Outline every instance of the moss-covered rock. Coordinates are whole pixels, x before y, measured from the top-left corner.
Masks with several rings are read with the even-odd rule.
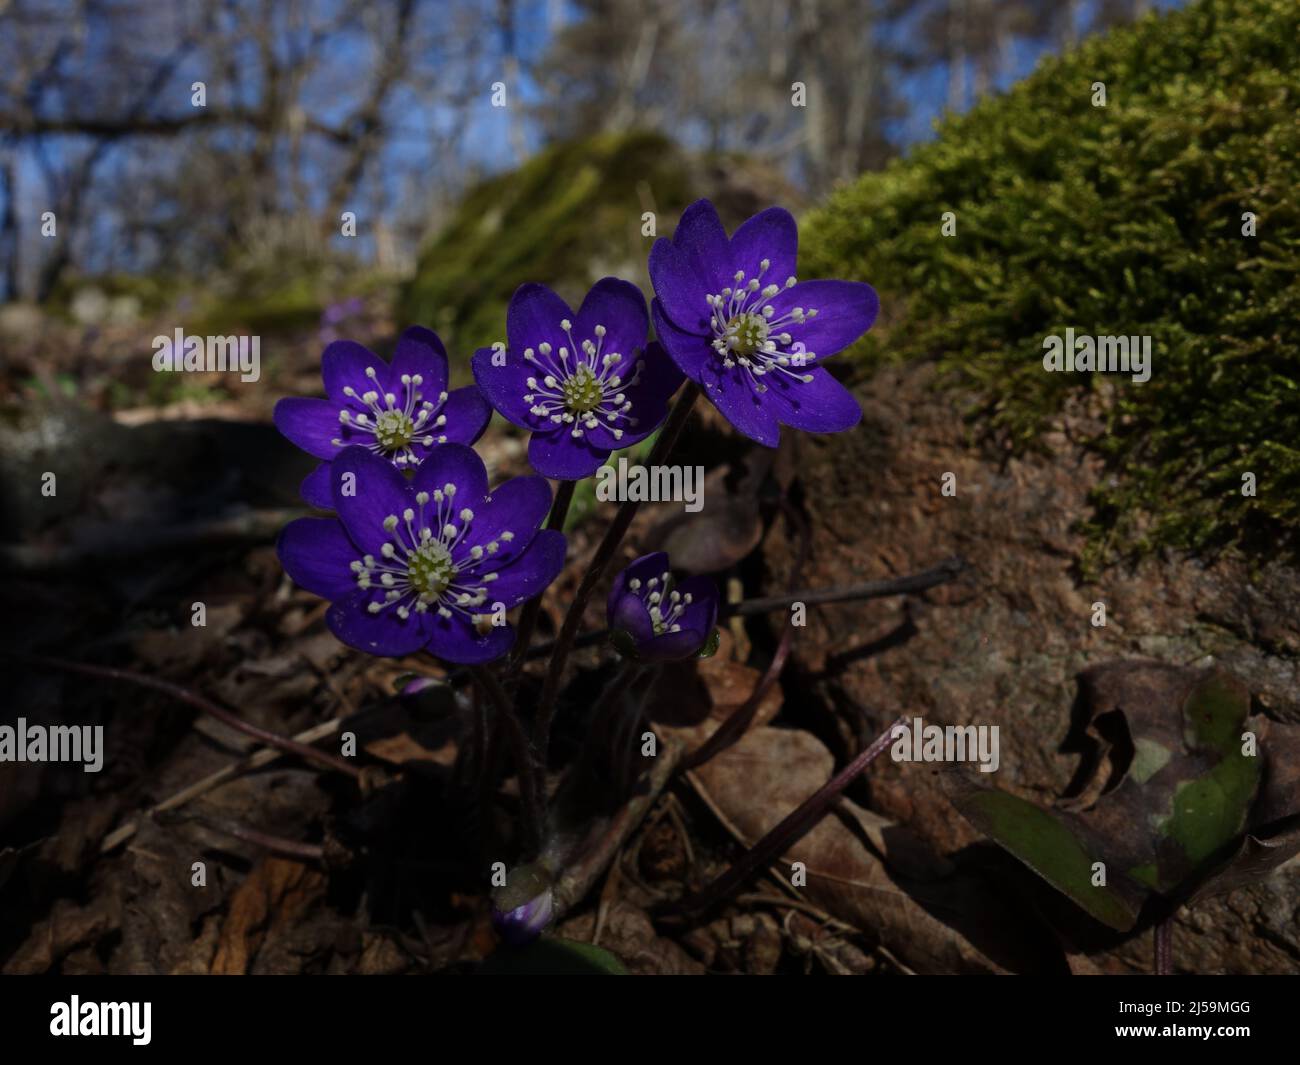
[[[1300,184],[1300,45],[1294,0],[1199,0],[1181,11],[1147,18],[1047,62],[1010,92],[945,123],[936,142],[843,190],[802,225],[802,268],[806,274],[868,279],[882,292],[883,324],[856,352],[867,369],[889,360],[936,359],[951,379],[975,385],[992,401],[980,411],[1020,446],[1028,445],[1068,404],[1100,415],[1090,441],[1108,457],[1114,473],[1093,494],[1093,546],[1204,548],[1227,543],[1296,544],[1300,523],[1300,214],[1294,192]],[[1070,327],[1080,334],[1152,337],[1152,378],[1140,385],[1125,375],[1044,372],[1044,338]],[[941,235],[941,214],[956,213],[956,235]],[[1259,235],[1243,236],[1244,213],[1254,214]],[[1106,106],[1093,105],[1095,82],[1105,83]],[[1243,495],[1243,474],[1254,474],[1257,495]]]
[[[647,287],[646,262],[655,234],[643,234],[643,213],[654,212],[657,235],[669,234],[682,209],[701,195],[714,197],[725,220],[734,224],[760,207],[789,195],[785,183],[753,160],[691,155],[658,133],[631,132],[551,145],[518,169],[487,180],[468,193],[447,225],[423,250],[415,273],[398,303],[401,321],[422,323],[438,331],[448,345],[454,368],[464,376],[471,351],[504,338],[505,309],[514,290],[527,280],[549,284],[575,306],[592,282],[611,273]]]

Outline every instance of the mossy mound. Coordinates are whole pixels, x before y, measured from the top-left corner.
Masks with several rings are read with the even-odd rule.
[[[1029,445],[1070,400],[1089,392],[1105,426],[1089,440],[1109,459],[1113,473],[1095,490],[1089,528],[1093,550],[1289,545],[1300,540],[1300,230],[1295,191],[1300,184],[1300,44],[1294,0],[1198,0],[1182,11],[1150,17],[1046,62],[1026,81],[941,126],[938,141],[841,191],[802,225],[802,269],[809,275],[868,279],[881,290],[885,325],[856,351],[867,368],[886,360],[936,359],[951,379],[975,386],[992,401],[981,413],[1020,446]],[[1120,374],[1050,373],[1043,370],[1044,339],[1071,327],[1080,335],[1152,337],[1151,379],[1141,385]],[[942,236],[941,215],[956,213],[956,235]],[[1256,216],[1257,236],[1243,235],[1245,213]],[[1105,84],[1106,106],[1093,105],[1095,82]],[[1243,474],[1254,474],[1256,495],[1243,495]]]
[[[734,224],[786,191],[784,183],[754,161],[690,155],[658,133],[632,132],[553,144],[516,170],[494,177],[469,191],[446,226],[422,251],[415,273],[399,299],[399,318],[433,327],[448,345],[455,371],[464,375],[473,349],[504,340],[505,308],[516,287],[529,280],[548,284],[575,306],[592,282],[607,274],[624,277],[649,289],[645,263],[655,236],[643,233],[643,213],[653,211],[658,235],[670,234],[682,209],[699,196],[713,196],[724,218]]]

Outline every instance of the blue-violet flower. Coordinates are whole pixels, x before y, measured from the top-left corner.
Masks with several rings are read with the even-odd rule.
[[[322,356],[322,374],[328,399],[293,397],[280,400],[274,410],[274,423],[289,440],[323,462],[302,482],[301,495],[312,505],[328,510],[332,505],[330,462],[348,445],[362,445],[400,469],[415,469],[440,443],[472,444],[482,435],[491,417],[491,408],[473,384],[448,393],[448,359],[441,341],[433,331],[417,326],[406,329],[397,342],[391,366],[357,342],[339,340],[329,345]]]
[[[850,393],[819,364],[852,343],[870,328],[878,314],[879,300],[873,288],[865,283],[833,280],[796,281],[797,225],[788,211],[773,207],[748,219],[729,240],[711,202],[700,199],[685,211],[671,239],[657,239],[649,257],[649,271],[656,295],[651,312],[657,338],[680,369],[739,431],[768,447],[778,444],[781,424],[814,432],[835,432],[852,428],[861,419],[861,409]]]
[[[490,403],[509,421],[531,432],[528,454],[532,467],[544,476],[575,481],[595,473],[612,452],[642,440],[660,426],[666,417],[668,400],[683,380],[680,372],[657,344],[647,345],[648,320],[644,297],[634,284],[614,278],[605,278],[593,285],[576,314],[551,289],[532,283],[521,286],[511,299],[507,313],[507,344],[505,350],[487,348],[478,350],[471,360],[475,379]]]
[[[470,664],[491,661],[506,653],[514,642],[514,629],[503,621],[505,611],[543,592],[563,567],[566,545],[562,533],[540,529],[551,504],[551,490],[544,477],[514,477],[489,494],[485,465],[472,448],[450,442],[431,451],[409,480],[390,461],[358,445],[345,448],[334,461],[333,505],[338,518],[301,518],[287,525],[276,547],[286,572],[300,586],[331,601],[326,624],[347,645],[379,656],[401,656],[423,648],[445,661]]]
[[[647,661],[664,661],[686,658],[699,653],[712,636],[717,617],[719,597],[716,583],[707,576],[696,576],[675,584],[670,569],[668,554],[655,552],[636,559],[616,577],[607,599],[608,625],[615,635],[636,658]]]

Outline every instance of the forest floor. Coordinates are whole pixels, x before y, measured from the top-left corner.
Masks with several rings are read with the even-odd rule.
[[[296,486],[312,466],[269,423],[279,395],[318,395],[321,336],[313,331],[263,344],[263,375],[256,385],[210,375],[158,396],[147,331],[134,327],[80,329],[41,321],[14,340],[0,383],[5,582],[11,631],[4,669],[12,715],[33,724],[104,726],[103,771],[68,764],[0,763],[0,960],[4,973],[470,973],[499,949],[491,920],[492,872],[519,857],[519,788],[499,736],[468,685],[426,656],[377,660],[342,646],[324,626],[325,603],[288,581],[273,550],[278,528],[306,510]],[[583,788],[567,784],[614,663],[598,644],[575,654],[561,703],[548,783],[566,859],[557,870],[558,937],[602,946],[637,973],[1137,972],[1150,967],[1151,930],[1104,936],[956,814],[923,766],[872,765],[828,816],[769,867],[705,910],[689,903],[898,717],[917,711],[945,721],[1001,720],[1011,788],[1047,800],[1067,790],[1080,754],[1064,749],[1076,670],[1106,655],[1145,654],[1191,661],[1210,650],[1252,677],[1272,713],[1294,715],[1294,625],[1280,611],[1295,581],[1287,570],[1264,597],[1202,624],[1225,595],[1222,571],[1139,570],[1116,641],[1067,620],[1099,594],[1078,575],[1070,520],[1084,505],[1086,462],[1062,452],[1021,462],[983,455],[921,377],[901,370],[864,391],[865,422],[841,441],[785,443],[775,452],[744,446],[706,409],[683,438],[682,461],[707,465],[706,508],[696,516],[671,503],[644,507],[621,550],[625,560],[663,548],[685,569],[716,574],[728,602],[914,573],[959,554],[972,566],[958,581],[911,595],[810,610],[808,628],[793,629],[784,611],[727,619],[715,656],[668,669],[624,699],[654,724],[655,756],[633,757],[634,781],[623,791],[598,769]],[[1200,971],[1294,971],[1295,931],[1284,926],[1297,878],[1238,897],[1210,920],[1184,917],[1174,939]],[[570,533],[569,568],[543,595],[538,641],[554,634],[612,507],[596,503]],[[493,483],[526,470],[523,441],[495,421],[479,446]],[[202,707],[217,703],[246,724],[345,758],[342,766],[272,748]],[[744,739],[699,765],[691,760],[715,729],[742,707],[754,715]],[[948,512],[927,485],[951,469],[976,490]],[[378,312],[351,322],[349,336],[380,348],[393,324]],[[527,716],[545,662],[535,660],[519,680]],[[414,695],[400,693],[410,674],[445,681]],[[582,628],[604,627],[602,588]],[[40,493],[48,472],[57,474],[57,494]]]

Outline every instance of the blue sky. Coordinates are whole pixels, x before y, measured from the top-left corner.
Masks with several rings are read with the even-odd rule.
[[[505,72],[493,73],[489,66],[476,68],[473,77],[484,81],[471,112],[461,152],[453,159],[432,156],[429,131],[445,128],[454,116],[448,108],[424,108],[412,96],[395,95],[387,109],[392,131],[381,158],[373,163],[389,211],[420,174],[450,171],[457,178],[507,169],[518,162],[510,137],[510,124],[519,111],[490,106],[491,82],[505,79]],[[934,125],[946,106],[948,70],[938,63],[908,76],[895,89],[907,105],[907,116],[890,124],[885,132],[902,149],[933,137]],[[337,41],[336,51],[309,80],[307,91],[315,116],[337,123],[352,110],[364,76],[344,81],[345,90],[340,92],[340,72],[355,68],[362,74],[369,61],[363,38],[344,38]],[[204,68],[200,53],[177,69],[166,94],[188,108],[191,82],[208,81],[210,107],[251,103],[261,88],[250,73],[241,100],[234,85],[224,86],[219,75]],[[29,151],[21,157],[18,203],[26,252],[38,240],[39,216],[50,205],[34,156]],[[554,0],[525,0],[517,6],[516,34],[519,48],[526,55],[543,55],[549,43],[549,19],[556,15]],[[120,256],[121,243],[113,239],[113,218],[103,215],[87,220],[91,265],[101,258],[105,267]],[[1046,49],[1023,40],[1014,40],[1006,69],[996,79],[995,88],[1001,90],[1030,73]],[[100,170],[103,179],[124,184],[131,182],[127,153],[111,149]],[[416,32],[433,33],[438,47],[454,57],[458,43],[450,37],[437,38],[439,27],[428,21],[440,15],[437,3],[421,8],[424,20]],[[513,105],[541,102],[541,89],[525,75],[519,83],[510,85]],[[46,141],[49,157],[59,163],[76,142],[52,139]],[[914,30],[914,16],[904,16],[889,30],[901,40]],[[524,140],[529,153],[540,146],[541,134],[534,124],[524,126]],[[1086,28],[1093,16],[1096,0],[1079,5],[1080,24]],[[326,182],[308,180],[313,196],[324,202]],[[561,20],[576,18],[576,9],[567,3],[559,8]],[[1180,0],[1154,0],[1152,6],[1163,9],[1180,6]],[[363,240],[349,245],[364,255],[371,250]],[[672,131],[690,142],[691,131],[678,129]],[[167,165],[166,147],[160,146],[160,165]],[[448,77],[467,76],[449,65]],[[257,63],[249,62],[243,69],[256,72]]]

